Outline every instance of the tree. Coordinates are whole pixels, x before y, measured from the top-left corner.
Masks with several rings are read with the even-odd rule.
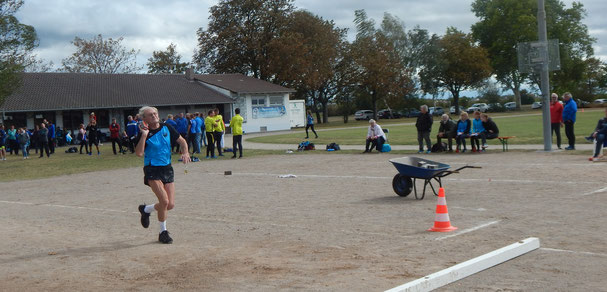
[[[222,0],[216,5],[211,7],[207,31],[202,28],[197,31],[198,39],[198,50],[193,59],[200,71],[211,73],[240,73],[265,80],[272,81],[273,75],[268,68],[272,57],[267,46],[276,38],[280,36],[288,21],[289,15],[294,11],[293,0]]]
[[[364,93],[360,96],[367,96],[370,100],[374,114],[374,118],[377,118],[377,101],[403,97],[407,92],[411,90],[409,86],[411,83],[401,58],[395,47],[401,40],[402,34],[391,35],[385,32],[390,30],[383,31],[375,29],[375,22],[368,18],[365,10],[357,10],[355,13],[355,23],[357,27],[357,33],[356,40],[353,42],[351,52],[355,70],[355,81],[359,88]]]
[[[20,73],[23,72],[27,60],[32,51],[37,45],[37,37],[34,27],[20,23],[18,19],[14,16],[15,14],[23,4],[23,0],[0,0],[0,106],[4,99],[11,94],[20,86],[21,82]]]
[[[322,118],[317,121],[328,122],[328,104],[341,89],[340,74],[339,70],[343,67],[342,61],[346,34],[346,30],[337,28],[332,21],[328,21],[307,11],[300,10],[291,14],[288,23],[280,36],[275,39],[267,46],[271,56],[268,68],[274,76],[274,82],[287,86],[295,88],[299,97],[305,98],[308,104],[312,104],[322,112]]]
[[[481,46],[487,49],[496,78],[506,87],[514,92],[519,109],[521,103],[520,88],[528,80],[529,76],[518,71],[517,44],[521,42],[537,41],[537,5],[536,0],[475,0],[472,5],[472,10],[480,20],[472,26],[472,33]],[[561,0],[546,0],[546,8],[548,37],[559,39],[560,45],[561,70],[552,73],[550,79],[555,90],[564,91],[571,91],[571,87],[581,82],[583,64],[583,60],[592,55],[592,44],[595,40],[589,36],[587,27],[582,21],[585,14],[582,4],[574,1],[571,8],[566,8]]]
[[[148,66],[148,73],[152,73],[156,74],[161,73],[169,74],[175,73],[180,74],[185,72],[189,64],[185,62],[181,62],[181,55],[176,52],[176,46],[172,42],[165,51],[154,51],[152,57],[148,59],[147,68]]]
[[[62,60],[63,70],[68,72],[91,73],[103,73],[107,74],[124,73],[135,73],[143,68],[136,65],[136,60],[139,50],[125,48],[122,44],[123,36],[115,40],[111,38],[104,40],[101,33],[90,40],[83,39],[76,36],[72,42],[76,48],[76,52],[69,57]]]
[[[484,80],[491,76],[491,69],[487,55],[487,51],[483,48],[476,45],[471,35],[463,33],[452,27],[447,29],[446,33],[438,42],[438,55],[435,57],[437,61],[431,66],[424,68],[420,74],[427,80],[432,78],[436,79],[436,84],[450,91],[453,98],[453,106],[455,106],[456,114],[459,114],[459,95],[462,90],[470,89],[481,85]]]

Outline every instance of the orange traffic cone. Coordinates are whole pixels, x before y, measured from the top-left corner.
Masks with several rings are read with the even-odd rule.
[[[457,227],[451,226],[447,207],[444,189],[441,187],[439,190],[438,199],[436,209],[436,215],[434,225],[432,228],[428,229],[428,231],[439,232],[449,232],[457,229]]]

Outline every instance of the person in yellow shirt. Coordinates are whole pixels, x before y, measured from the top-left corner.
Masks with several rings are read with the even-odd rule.
[[[207,159],[212,158],[216,158],[214,152],[214,123],[215,125],[214,116],[214,110],[209,110],[207,116],[204,121],[205,123],[205,127],[206,135],[208,143],[206,147],[206,157]]]
[[[240,113],[240,109],[236,107],[235,112],[235,116],[233,116],[229,124],[232,131],[233,139],[233,155],[232,159],[236,158],[236,151],[238,147],[239,153],[239,158],[243,158],[242,137],[243,132],[242,127],[243,119]]]
[[[225,123],[224,123],[222,115],[219,114],[219,109],[215,107],[213,119],[214,121],[213,127],[214,125],[214,140],[216,143],[217,150],[218,152],[218,156],[224,156],[222,153],[222,139],[225,128]]]

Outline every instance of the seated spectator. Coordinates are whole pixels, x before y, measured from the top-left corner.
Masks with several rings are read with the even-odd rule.
[[[475,110],[474,115],[474,119],[472,122],[472,130],[470,135],[470,139],[472,146],[472,152],[477,152],[475,151],[482,152],[479,141],[479,136],[481,139],[485,130],[483,126],[482,121],[480,118],[480,112]],[[484,138],[483,141],[485,141]]]
[[[375,120],[369,120],[370,127],[369,125],[366,141],[365,151],[362,153],[370,153],[374,147],[380,152],[386,140],[386,136],[381,127],[377,124]]]
[[[460,146],[464,145],[461,151],[462,153],[466,152],[466,143],[465,139],[469,137],[470,137],[471,123],[470,119],[469,121],[468,113],[464,112],[463,111],[460,115],[460,119],[457,123],[456,131],[456,138],[457,146],[456,153],[460,153]]]
[[[606,117],[602,118],[598,121],[597,125],[593,133],[585,139],[591,140],[588,138],[593,138],[596,144],[593,156],[589,159],[592,161],[597,161],[600,157],[601,151],[606,140],[607,132],[607,108],[605,112]]]
[[[447,138],[448,140],[448,152],[452,152],[452,141],[455,136],[456,132],[456,124],[450,119],[449,115],[445,114],[443,114],[441,118],[438,135],[437,136],[437,142],[440,146],[441,142],[442,137],[443,138]]]
[[[483,113],[481,116],[482,123],[484,130],[482,137],[483,139],[483,150],[489,146],[485,143],[487,139],[494,139],[498,137],[499,135],[499,130],[496,124],[487,114]]]

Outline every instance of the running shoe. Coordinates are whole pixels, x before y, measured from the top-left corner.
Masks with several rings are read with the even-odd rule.
[[[145,205],[139,205],[138,209],[141,214],[141,220],[140,218],[141,224],[144,228],[148,228],[150,223],[149,220],[150,214],[145,212],[144,209],[145,209]]]
[[[169,236],[169,232],[166,230],[159,234],[159,242],[163,243],[164,244],[171,244],[173,241],[173,239]]]

